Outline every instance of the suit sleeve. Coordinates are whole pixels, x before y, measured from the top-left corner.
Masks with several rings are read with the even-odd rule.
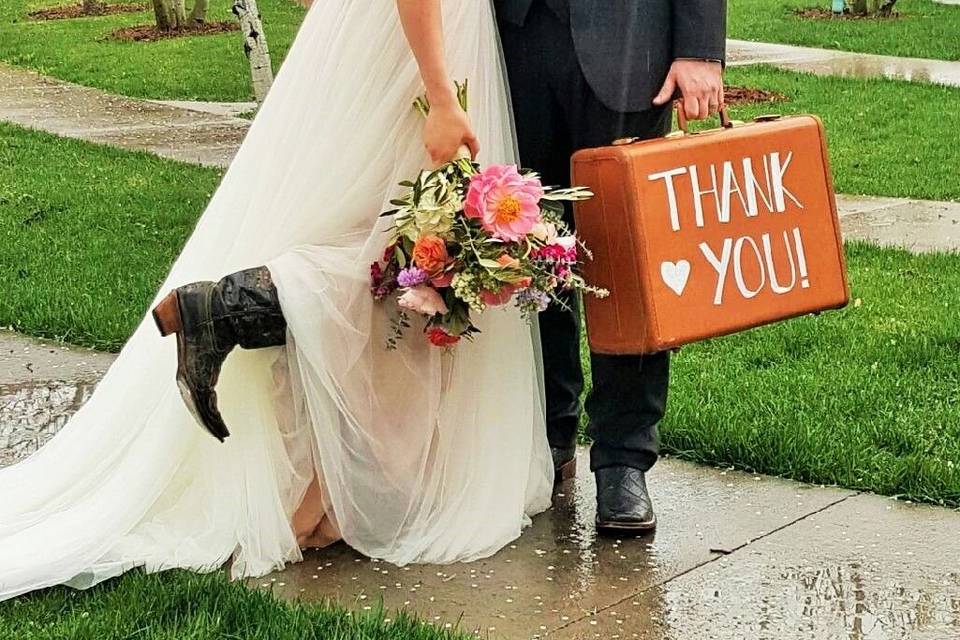
[[[672,0],[673,58],[713,59],[722,61],[726,60],[726,0]]]

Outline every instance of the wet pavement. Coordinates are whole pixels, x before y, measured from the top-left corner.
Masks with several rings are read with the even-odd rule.
[[[863,78],[882,77],[892,79],[932,83],[960,87],[960,61],[946,61],[916,58],[907,58],[847,52],[842,51],[738,40],[727,40],[728,65],[733,66],[767,64],[788,70],[805,72],[819,75]]]
[[[651,587],[625,601],[591,615],[556,634],[558,638],[738,639],[885,640],[897,638],[944,640],[960,637],[960,513],[863,494],[848,498],[796,522],[710,564]]]
[[[28,456],[57,432],[92,393],[98,381],[114,359],[113,355],[79,348],[47,343],[6,332],[0,332],[0,468]]]
[[[130,150],[146,151],[164,157],[197,164],[224,167],[228,165],[249,127],[249,121],[218,113],[203,110],[123,97],[57,80],[32,72],[0,64],[0,120],[38,129],[61,136],[76,138]]]
[[[655,536],[618,540],[597,537],[594,529],[595,487],[583,450],[578,478],[560,487],[551,510],[537,517],[517,542],[490,559],[469,564],[399,567],[366,559],[343,545],[308,553],[304,563],[251,583],[285,597],[307,601],[331,599],[356,610],[374,609],[382,602],[389,615],[404,609],[439,627],[455,627],[493,638],[643,638],[647,639],[838,638],[861,640],[897,638],[951,638],[960,633],[960,513],[899,503],[886,498],[665,460],[650,473],[650,487],[661,521]]]

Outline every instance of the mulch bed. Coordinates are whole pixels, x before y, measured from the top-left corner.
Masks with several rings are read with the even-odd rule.
[[[168,32],[158,30],[155,25],[141,25],[117,29],[110,34],[110,38],[122,41],[149,42],[180,37],[211,35],[239,30],[239,26],[236,22],[222,21],[201,24],[187,28],[183,28]]]
[[[741,106],[755,104],[789,102],[788,96],[778,92],[749,87],[729,86],[725,88],[725,103],[729,106]]]
[[[146,10],[146,6],[142,4],[102,4],[95,11],[85,12],[83,6],[79,4],[74,4],[57,6],[33,11],[27,14],[29,19],[36,20],[52,20],[73,19],[87,17],[96,17],[117,14],[142,12]]]
[[[798,8],[793,11],[794,16],[804,19],[815,20],[822,20],[826,19],[835,20],[875,20],[880,21],[896,19],[903,17],[899,12],[895,11],[886,16],[874,15],[856,15],[846,11],[841,14],[834,14],[829,8],[821,7],[809,7],[807,8]]]

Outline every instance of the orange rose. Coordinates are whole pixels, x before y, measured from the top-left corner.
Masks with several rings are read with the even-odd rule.
[[[439,274],[444,268],[449,259],[445,241],[438,237],[432,235],[428,235],[420,238],[416,243],[414,247],[412,257],[416,266],[422,269],[432,276]]]

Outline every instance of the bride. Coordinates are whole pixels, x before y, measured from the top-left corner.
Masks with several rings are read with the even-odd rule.
[[[553,470],[545,434],[536,340],[515,309],[492,310],[477,319],[483,335],[447,353],[412,338],[392,352],[383,348],[390,321],[368,293],[369,266],[383,250],[387,220],[380,218],[399,183],[425,166],[450,159],[464,143],[484,163],[515,163],[512,127],[492,7],[479,0],[318,0],[314,4],[247,138],[158,295],[156,317],[164,333],[177,332],[177,340],[160,338],[151,318],[145,318],[93,395],[57,437],[30,458],[0,472],[0,600],[59,583],[85,588],[133,568],[215,570],[229,560],[234,578],[261,575],[302,559],[301,549],[342,540],[367,555],[396,563],[469,561],[491,555],[519,535],[530,516],[549,507]],[[457,104],[453,80],[469,78],[472,124]],[[433,107],[425,125],[410,103],[425,90]],[[188,404],[222,444],[197,427],[178,390],[174,371]]]

